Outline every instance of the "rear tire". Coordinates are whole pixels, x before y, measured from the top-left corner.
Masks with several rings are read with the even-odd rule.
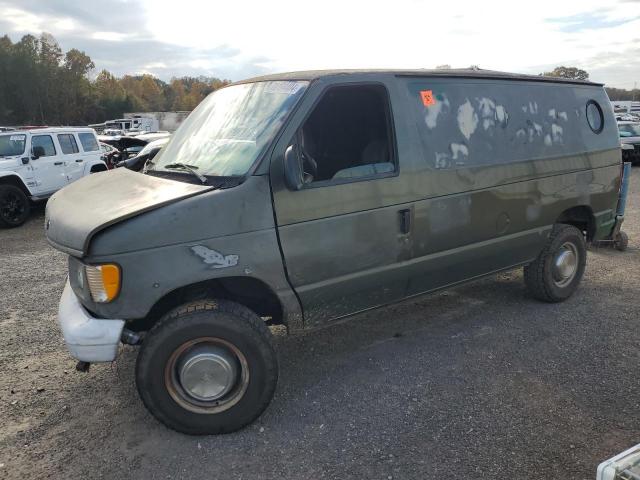
[[[238,430],[255,420],[269,405],[276,387],[278,375],[277,358],[272,344],[270,331],[261,318],[244,306],[226,300],[214,300],[191,303],[180,307],[167,314],[153,327],[145,338],[136,363],[136,381],[139,394],[150,413],[169,428],[187,434],[196,435],[228,433]]]
[[[586,264],[586,245],[583,233],[573,225],[556,224],[553,229],[543,250],[532,263],[524,267],[524,277],[527,288],[534,297],[540,300],[548,302],[561,302],[570,297],[576,290],[583,276]]]
[[[29,200],[23,191],[19,188],[13,185],[0,185],[0,227],[11,228],[17,227],[25,223],[29,216],[30,212],[30,204]]]

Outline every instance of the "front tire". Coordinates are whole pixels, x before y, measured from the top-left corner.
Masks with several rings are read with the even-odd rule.
[[[570,297],[578,287],[584,273],[586,262],[586,243],[583,233],[574,226],[565,224],[556,224],[553,229],[543,250],[532,263],[524,267],[524,277],[527,288],[534,297],[540,300],[548,302],[561,302]]]
[[[169,428],[183,433],[195,435],[228,433],[238,430],[252,422],[263,412],[272,399],[278,376],[277,358],[272,344],[270,331],[261,318],[244,306],[226,300],[215,300],[187,304],[167,314],[153,327],[145,338],[136,363],[136,381],[139,394],[150,413]]]
[[[19,188],[13,185],[0,185],[0,227],[12,228],[17,227],[25,223],[29,216],[30,212],[30,205],[29,200],[23,191]]]

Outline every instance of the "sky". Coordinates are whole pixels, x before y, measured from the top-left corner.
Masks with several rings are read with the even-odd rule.
[[[15,41],[27,33],[39,35],[43,31],[53,34],[64,50],[76,48],[89,54],[96,65],[95,73],[104,68],[117,75],[150,73],[164,80],[177,76],[203,75],[236,80],[266,73],[308,69],[343,68],[431,68],[445,64],[455,68],[475,65],[487,69],[537,74],[559,65],[574,66],[587,70],[591,79],[615,87],[628,89],[640,84],[640,0],[537,0],[533,2],[482,0],[427,1],[411,0],[329,0],[315,1],[273,0],[269,1],[243,0],[208,1],[204,0],[111,0],[99,2],[88,0],[0,0],[0,35],[7,34]]]

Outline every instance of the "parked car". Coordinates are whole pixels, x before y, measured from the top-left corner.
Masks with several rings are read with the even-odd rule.
[[[135,171],[140,171],[148,160],[152,160],[157,154],[169,141],[169,137],[165,137],[158,140],[152,141],[142,148],[138,154],[133,157],[121,161],[115,166],[119,168],[122,167]]]
[[[190,434],[226,433],[243,427],[258,417],[271,401],[278,376],[277,358],[265,320],[293,332],[504,270],[524,267],[524,280],[532,296],[546,302],[560,302],[575,294],[587,264],[586,243],[609,237],[624,219],[617,209],[621,177],[620,141],[612,110],[602,85],[582,81],[474,70],[454,71],[336,71],[281,74],[240,82],[215,91],[193,111],[143,175],[121,168],[102,178],[89,177],[52,196],[46,211],[46,235],[53,246],[69,255],[69,276],[60,303],[58,319],[69,350],[85,369],[88,362],[114,361],[120,343],[141,344],[135,372],[139,394],[149,411],[168,427]]]
[[[24,223],[29,216],[31,202],[45,200],[56,191],[86,175],[107,169],[105,162],[101,158],[101,153],[95,132],[87,128],[46,128],[30,130],[17,130],[0,134],[0,227],[15,227]]]
[[[623,149],[623,160],[630,162],[635,165],[640,163],[640,122],[624,122],[618,122],[618,126],[621,143],[633,146],[633,150],[627,149]]]

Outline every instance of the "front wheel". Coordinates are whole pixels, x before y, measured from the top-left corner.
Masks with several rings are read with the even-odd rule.
[[[255,420],[270,403],[276,386],[278,374],[277,358],[271,342],[271,335],[263,320],[244,306],[229,301],[217,300],[187,304],[169,313],[145,337],[136,365],[136,381],[139,393],[147,409],[160,421],[173,430],[193,435],[227,433],[240,429]]]
[[[586,264],[586,245],[583,233],[574,226],[565,224],[555,224],[544,249],[532,263],[524,267],[524,277],[526,285],[533,296],[540,300],[548,302],[561,302],[570,297],[576,290],[583,276]]]
[[[0,185],[0,226],[11,228],[19,226],[25,223],[29,216],[30,212],[30,205],[29,200],[23,191],[18,187],[11,185]]]

